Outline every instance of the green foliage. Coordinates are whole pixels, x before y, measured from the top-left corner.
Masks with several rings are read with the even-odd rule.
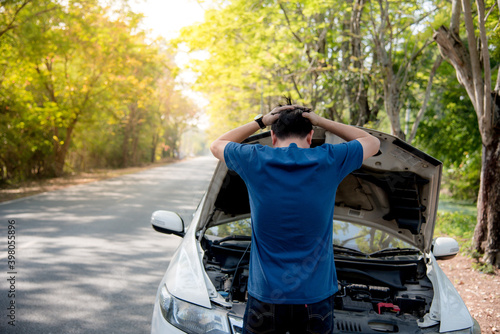
[[[290,96],[296,103],[308,105],[326,117],[344,122],[376,128],[380,125],[380,110],[384,109],[385,103],[396,106],[390,120],[397,119],[400,109],[405,106],[407,97],[414,97],[413,104],[417,111],[421,104],[426,81],[433,61],[434,51],[424,45],[432,38],[432,27],[434,8],[445,5],[425,1],[403,2],[384,1],[378,2],[355,2],[300,0],[290,2],[233,0],[235,1],[214,1],[215,5],[205,14],[205,22],[184,28],[176,44],[204,56],[190,64],[190,68],[198,77],[194,88],[207,96],[210,102],[207,109],[213,122],[210,134],[212,138],[227,130],[250,120],[254,114],[268,111],[278,104],[282,95]]]
[[[458,163],[453,163],[444,173],[443,183],[448,189],[454,199],[463,201],[476,202],[479,190],[481,167],[481,159],[480,150],[470,152],[465,152],[462,161]]]
[[[416,145],[444,163],[443,187],[450,192],[453,198],[459,200],[476,201],[479,188],[481,161],[481,149],[482,145],[477,123],[476,113],[463,87],[459,85],[449,64],[443,63],[439,70],[434,87],[434,99],[430,104],[426,120],[420,125],[416,140]]]
[[[473,269],[488,274],[496,274],[495,266],[481,262],[480,259],[482,255],[477,252],[473,246],[473,238],[475,226],[476,226],[477,218],[476,214],[470,214],[458,211],[456,212],[438,212],[436,225],[434,233],[434,237],[444,236],[448,236],[457,240],[460,246],[460,253],[475,260],[472,264]]]
[[[311,88],[303,83],[302,76],[312,76],[308,71],[308,57],[317,57],[317,63],[327,65],[324,55],[316,51],[303,51],[305,43],[314,43],[318,38],[317,33],[319,29],[326,29],[323,18],[325,10],[333,11],[331,3],[327,5],[317,1],[306,1],[278,4],[266,0],[260,4],[244,1],[233,1],[218,9],[212,9],[206,13],[205,23],[184,29],[178,43],[184,43],[193,51],[202,51],[208,54],[208,59],[194,62],[192,69],[199,74],[196,87],[200,91],[210,95],[209,111],[216,127],[211,130],[216,134],[249,120],[251,116],[268,109],[279,102],[280,97],[284,94],[291,95],[294,100],[306,104],[312,104],[311,95],[306,92]],[[324,95],[328,93],[324,86],[317,86]],[[289,16],[289,21],[283,14],[283,9]],[[299,34],[300,38],[295,38],[292,32]],[[327,34],[334,31],[327,29]]]
[[[490,64],[493,70],[492,73],[492,82],[497,82],[498,78],[498,68],[500,65],[500,30],[498,26],[498,22],[500,22],[500,10],[498,9],[500,6],[495,0],[486,0],[485,3],[486,8],[491,8],[497,6],[496,10],[489,12],[490,17],[486,22],[486,30],[488,31],[490,56]]]
[[[472,268],[477,271],[479,271],[485,274],[495,275],[496,273],[496,268],[494,265],[481,263],[482,262],[476,262],[472,263]]]
[[[436,237],[439,236],[448,236],[456,238],[464,242],[468,240],[472,239],[476,222],[476,214],[469,214],[461,212],[443,212],[438,212],[436,225],[434,233]]]
[[[448,212],[438,211],[434,233],[434,237],[444,236],[448,236],[456,239],[460,246],[460,251],[463,255],[474,257],[473,242],[474,229],[477,222],[477,218],[476,213],[472,214],[466,213],[460,211],[452,212]]]
[[[173,56],[162,40],[152,40],[139,28],[142,16],[127,10],[126,1],[116,2],[118,9],[105,8],[98,0],[70,1],[40,0],[42,1],[5,2],[1,12],[0,23],[0,132],[0,182],[20,181],[27,178],[60,175],[64,172],[99,167],[124,167],[153,161],[161,156],[158,152],[172,136],[176,138],[188,127],[198,110],[175,87],[175,74],[177,70],[172,62]],[[175,149],[180,145],[178,139],[168,145]]]

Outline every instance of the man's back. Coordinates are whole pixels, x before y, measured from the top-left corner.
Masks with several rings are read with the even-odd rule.
[[[360,167],[362,160],[362,147],[357,141],[339,145],[324,145],[313,148],[300,148],[295,144],[282,148],[274,148],[258,145],[244,145],[232,143],[225,147],[225,160],[229,168],[235,170],[243,179],[248,187],[252,217],[252,246],[250,266],[249,293],[262,301],[279,304],[302,304],[318,302],[335,293],[337,288],[332,245],[332,223],[336,189],[341,180],[351,171]]]

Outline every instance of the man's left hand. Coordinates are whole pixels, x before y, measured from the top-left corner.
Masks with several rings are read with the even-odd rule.
[[[263,116],[263,121],[266,126],[272,125],[279,117],[280,113],[284,110],[290,110],[295,108],[295,106],[291,105],[287,105],[283,106],[274,108],[271,112]]]

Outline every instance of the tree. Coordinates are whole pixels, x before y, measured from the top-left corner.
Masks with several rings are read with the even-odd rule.
[[[116,82],[116,92],[120,105],[112,112],[120,125],[119,131],[122,138],[122,147],[121,166],[126,167],[138,164],[141,159],[142,152],[140,143],[141,139],[149,141],[151,132],[156,133],[156,127],[158,120],[155,116],[157,101],[156,91],[162,83],[161,79],[165,69],[166,61],[155,44],[148,45],[144,44],[145,36],[142,32],[126,37],[131,41],[124,44],[126,56],[123,60],[122,71]]]
[[[454,199],[470,202],[476,202],[480,183],[481,147],[481,138],[477,124],[477,116],[464,88],[457,82],[454,68],[445,61],[438,72],[432,89],[433,93],[429,103],[427,116],[419,127],[418,133],[415,139],[415,144],[429,154],[443,162],[444,167],[443,174],[443,184]]]
[[[0,75],[0,182],[6,182],[11,179],[23,180],[27,175],[40,175],[44,170],[46,158],[50,154],[51,144],[45,139],[50,137],[46,127],[39,127],[39,120],[34,114],[32,108],[28,107],[33,105],[33,98],[28,89],[33,84],[34,70],[32,64],[19,54],[20,45],[22,45],[22,36],[18,33],[24,25],[29,24],[36,20],[43,20],[55,12],[56,8],[49,0],[35,2],[28,0],[22,1],[1,1],[0,16]]]
[[[362,28],[369,25],[365,22],[363,13],[367,2],[366,0],[352,0],[347,2],[349,6],[344,16],[344,20],[342,24],[343,38],[343,42],[341,50],[342,54],[342,69],[344,78],[343,82],[351,123],[362,126],[371,121],[377,121],[378,112],[382,106],[377,85],[372,84],[378,80],[371,82],[371,90],[375,97],[371,103],[369,100],[369,93],[370,77],[367,67],[367,58],[370,53],[367,49],[369,43],[365,43],[363,36],[369,35],[367,29]],[[372,68],[376,66],[376,62],[372,62]]]
[[[343,90],[343,83],[350,84],[352,80],[346,79],[349,68],[341,69],[338,59],[342,57],[350,61],[350,57],[341,50],[343,44],[338,19],[339,13],[347,13],[350,7],[342,2],[326,2],[318,0],[304,0],[291,2],[277,1],[263,1],[259,3],[238,0],[223,4],[220,9],[212,9],[207,11],[204,23],[183,29],[179,41],[187,44],[191,52],[203,51],[209,54],[207,59],[193,62],[192,69],[199,75],[195,88],[211,96],[209,110],[215,125],[212,131],[218,133],[250,119],[252,115],[269,110],[281,101],[283,95],[289,96],[296,102],[312,106],[318,111],[338,120],[343,118],[343,112],[350,104],[344,102],[344,91],[349,90],[349,96],[356,96],[355,89],[366,86],[366,72],[370,70],[359,71],[360,84]],[[368,97],[358,104],[364,106]],[[363,119],[372,120],[369,116]]]
[[[176,89],[175,78],[177,71],[169,45],[160,39],[152,40],[140,27],[142,15],[131,12],[127,0],[106,1],[111,7],[105,7],[102,1],[94,0],[79,1],[37,0],[0,0],[0,155],[0,183],[7,183],[37,177],[58,176],[67,171],[88,170],[93,168],[131,166],[160,159],[159,147],[171,146],[169,153],[178,152],[182,131],[192,124],[197,108]]]
[[[163,154],[164,157],[169,157],[180,158],[180,149],[182,134],[191,127],[194,126],[199,109],[195,104],[184,96],[180,91],[174,89],[169,92],[168,99],[162,109],[162,125],[165,130],[163,136],[165,147]]]
[[[165,71],[167,55],[163,54],[158,40],[151,40],[139,27],[142,16],[129,11],[126,0],[111,1],[114,9],[104,7],[97,1],[10,0],[1,2],[0,17],[0,140],[0,181],[6,182],[41,176],[57,176],[72,169],[129,165],[135,165],[155,158],[155,148],[151,153],[151,138],[157,135],[162,122],[156,112],[159,104],[156,100],[161,77],[166,76],[173,82],[175,67],[170,62],[170,73]]]
[[[469,0],[453,0],[450,27],[441,26],[435,33],[433,38],[437,43],[442,56],[455,68],[457,79],[464,87],[473,105],[477,116],[478,126],[482,142],[482,156],[481,179],[478,197],[478,219],[474,235],[474,245],[477,251],[484,254],[483,260],[487,263],[500,267],[500,176],[500,119],[499,115],[500,105],[500,73],[497,73],[496,86],[492,88],[494,73],[490,56],[490,46],[489,42],[493,39],[499,41],[499,31],[494,29],[499,19],[500,2],[487,1],[487,7],[483,0],[476,0],[475,8],[478,21],[474,22],[473,8]],[[460,30],[462,21],[467,38],[466,44],[460,39]],[[497,67],[499,59],[494,59]]]
[[[389,117],[392,132],[403,139],[407,137],[413,139],[426,109],[431,90],[433,77],[442,60],[428,46],[432,41],[432,30],[429,24],[438,7],[426,1],[408,2],[351,0],[342,2],[328,2],[317,0],[299,0],[291,2],[266,0],[259,3],[238,0],[229,2],[221,1],[221,7],[207,11],[204,23],[184,29],[179,40],[187,44],[191,51],[206,51],[208,58],[193,63],[192,69],[199,74],[196,87],[210,96],[209,110],[217,127],[212,130],[218,133],[249,120],[250,116],[270,109],[279,102],[282,95],[290,96],[295,102],[307,105],[332,119],[362,126],[368,123],[373,127],[380,117],[379,111],[384,109]],[[405,133],[401,125],[401,111],[407,107],[406,100],[411,95],[424,97],[414,99],[414,106],[419,111],[411,132]],[[423,77],[428,78],[422,89],[420,85]]]
[[[52,156],[46,166],[46,174],[57,176],[62,175],[67,157],[77,126],[81,122],[89,123],[99,117],[107,118],[116,110],[125,110],[121,107],[127,102],[127,109],[132,117],[124,116],[127,124],[140,125],[141,118],[138,97],[147,95],[147,86],[151,79],[152,72],[147,70],[149,63],[155,61],[147,59],[155,56],[155,49],[144,42],[146,34],[136,31],[141,16],[125,11],[114,13],[114,19],[110,18],[110,10],[101,6],[96,2],[89,1],[84,3],[70,2],[64,7],[59,8],[57,15],[52,15],[50,21],[34,20],[23,26],[24,43],[20,53],[33,64],[36,71],[33,83],[30,89],[34,97],[35,111],[51,130]],[[128,164],[127,158],[137,152],[137,130],[125,131],[123,163]],[[135,101],[123,100],[124,92],[128,92],[130,97],[136,97]],[[128,151],[129,141],[132,147],[132,154]],[[143,87],[144,92],[137,93]],[[130,141],[127,136],[132,136]]]
[[[425,1],[405,2],[393,2],[386,0],[377,0],[377,8],[372,1],[370,8],[371,33],[374,46],[374,50],[379,66],[383,84],[385,110],[391,123],[391,133],[404,140],[408,134],[403,131],[400,114],[405,105],[405,101],[409,94],[408,86],[414,76],[418,71],[418,63],[422,64],[425,59],[424,51],[430,52],[427,47],[431,42],[430,34],[426,31],[418,32],[435,9],[433,4],[431,10],[423,11],[419,9],[424,7]],[[427,89],[430,93],[430,87],[434,73],[430,73],[430,83]],[[440,63],[438,58],[434,71]],[[425,113],[425,102],[422,109]],[[413,124],[418,127],[418,121]]]

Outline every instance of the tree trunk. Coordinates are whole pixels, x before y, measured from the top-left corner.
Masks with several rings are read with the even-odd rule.
[[[129,111],[128,115],[126,115],[126,122],[123,127],[124,135],[122,145],[122,167],[129,167],[131,164],[131,159],[133,159],[133,152],[131,152],[131,143],[133,151],[133,142],[135,134],[136,128],[136,116],[137,104],[134,102],[131,103],[129,103],[127,107]]]
[[[359,109],[359,113],[356,125],[363,126],[371,119],[371,111],[369,106],[367,89],[365,85],[363,64],[362,60],[363,56],[362,51],[362,43],[361,38],[362,34],[361,30],[363,9],[365,5],[365,0],[356,0],[353,5],[351,20],[351,52],[353,59],[353,66],[356,70],[355,73],[356,79],[354,79],[356,96],[355,100]]]
[[[491,75],[484,12],[484,1],[476,1],[479,33],[481,49],[477,50],[477,43],[475,33],[476,29],[474,24],[470,0],[461,0],[465,26],[467,34],[468,48],[464,46],[458,34],[457,22],[459,14],[459,0],[453,0],[453,10],[451,31],[442,26],[434,33],[434,38],[438,45],[442,56],[455,68],[459,83],[464,86],[476,112],[483,145],[480,189],[478,196],[478,210],[477,223],[474,235],[474,247],[479,253],[484,254],[483,260],[487,263],[500,267],[500,176],[500,127],[496,97],[500,92],[499,84],[492,93],[491,87]]]
[[[151,157],[150,162],[153,163],[155,162],[156,152],[158,144],[158,134],[156,133],[154,133],[152,140],[151,153]]]
[[[415,139],[418,127],[426,111],[428,102],[430,97],[433,79],[438,69],[442,62],[443,58],[439,55],[438,55],[431,70],[429,77],[425,95],[421,108],[417,114],[416,118],[414,122],[410,133],[408,137],[407,142],[411,144],[411,142]]]
[[[52,172],[54,176],[59,177],[63,175],[64,169],[65,160],[67,153],[67,149],[64,149],[64,145],[57,150],[55,155],[54,162],[53,172]]]
[[[124,167],[122,168],[128,167],[129,161],[129,136],[130,132],[128,131],[128,127],[127,125],[124,129],[123,139],[122,144],[122,152],[121,167]]]
[[[64,144],[60,145],[58,135],[56,135],[58,141],[54,141],[54,161],[52,167],[51,174],[57,177],[62,176],[64,172],[64,168],[66,157],[68,152],[72,137],[72,133],[78,121],[78,116],[76,116],[71,122],[69,126],[68,126],[66,130],[66,134],[64,140]],[[58,134],[60,132],[56,131],[54,132]]]
[[[399,101],[400,93],[399,89],[395,87],[396,83],[393,76],[392,71],[388,71],[388,75],[385,79],[384,86],[385,106],[391,125],[391,133],[401,139],[405,141],[405,134],[401,127],[400,114]],[[389,75],[391,78],[389,81]]]
[[[477,204],[478,210],[477,223],[474,235],[474,247],[479,253],[484,254],[483,260],[487,263],[494,264],[500,268],[500,171],[500,129],[496,128],[494,132],[494,137],[490,144],[485,146],[483,144],[482,158],[481,181]]]
[[[405,141],[405,134],[401,128],[400,113],[400,97],[401,89],[406,83],[401,80],[395,73],[392,58],[392,44],[393,40],[391,39],[392,33],[390,24],[389,9],[389,5],[387,0],[379,1],[380,11],[380,17],[378,22],[372,21],[375,30],[373,36],[374,45],[380,64],[383,78],[384,98],[384,105],[391,124],[391,133],[401,139]]]
[[[350,45],[355,37],[352,36],[352,18],[348,16],[347,12],[343,17],[342,23],[343,41],[341,45],[341,51],[342,55],[341,68],[342,73],[344,73],[344,78],[342,83],[344,96],[347,101],[347,106],[349,117],[349,124],[355,124],[356,112],[354,107],[355,103],[353,93],[353,81],[351,77],[352,73],[349,68],[351,62],[352,52],[352,48]],[[352,6],[353,0],[348,0],[346,6]]]
[[[139,134],[139,129],[135,129],[132,139],[132,152],[131,157],[132,163],[134,166],[139,164],[139,154],[138,150]],[[139,126],[136,127],[140,128]]]

